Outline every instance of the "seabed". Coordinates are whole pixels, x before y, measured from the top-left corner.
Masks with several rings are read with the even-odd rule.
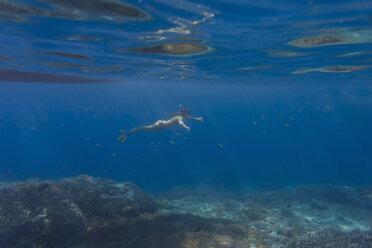
[[[0,187],[0,247],[28,247],[39,248],[68,247],[139,248],[143,247],[150,248],[244,248],[287,247],[372,248],[372,186],[353,187],[334,185],[307,185],[290,188],[270,189],[229,190],[222,187],[213,188],[207,187],[179,187],[171,190],[150,195],[142,191],[134,184],[127,182],[118,182],[102,178],[96,178],[83,175],[78,177],[61,179],[56,181],[33,179],[20,182],[2,183]]]

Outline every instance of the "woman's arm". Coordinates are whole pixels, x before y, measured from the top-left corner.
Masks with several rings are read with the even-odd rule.
[[[203,120],[203,118],[201,117],[197,117],[187,116],[186,119],[191,120],[196,120],[202,122]]]
[[[186,126],[182,119],[179,119],[179,124],[184,127],[188,132],[190,129],[188,126]]]

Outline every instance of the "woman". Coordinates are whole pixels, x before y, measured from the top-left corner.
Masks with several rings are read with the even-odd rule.
[[[152,125],[136,127],[129,131],[129,132],[125,130],[121,130],[122,135],[121,135],[116,139],[123,143],[127,139],[128,135],[138,131],[159,131],[173,126],[180,125],[186,129],[188,132],[190,129],[189,127],[185,125],[184,121],[185,119],[190,120],[195,120],[200,121],[200,122],[204,120],[200,117],[193,117],[189,116],[190,112],[188,108],[186,108],[181,105],[180,106],[180,112],[175,114],[174,114],[172,118],[168,120],[159,120],[153,124]]]

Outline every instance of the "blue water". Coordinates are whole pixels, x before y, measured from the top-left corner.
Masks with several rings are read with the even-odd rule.
[[[253,186],[287,186],[307,184],[328,184],[359,185],[372,183],[372,70],[371,66],[372,1],[247,1],[127,1],[147,13],[149,17],[145,20],[111,19],[79,10],[80,18],[62,17],[52,13],[27,14],[11,8],[0,13],[12,17],[0,18],[1,38],[0,55],[0,172],[3,182],[35,177],[50,179],[87,174],[93,176],[132,181],[147,191],[157,191],[181,185],[218,185],[235,189]],[[189,133],[180,127],[153,133],[141,132],[133,134],[123,144],[115,140],[122,130],[153,123],[159,119],[168,119],[177,111],[180,104],[190,108],[192,116],[203,116],[204,122],[187,121],[191,129]],[[286,43],[296,39],[320,34],[352,32],[363,37],[356,42],[310,47],[297,47]],[[182,42],[205,45],[209,50],[205,53],[179,56],[141,52],[134,49],[161,44]],[[334,66],[365,66],[353,71],[340,73],[315,71],[299,74],[293,72],[304,69],[313,69]],[[51,3],[60,1],[13,1],[26,8],[35,6],[49,11],[62,8]],[[44,52],[62,52],[82,55],[90,58],[65,57]],[[276,55],[281,52],[304,53],[300,55]],[[361,52],[355,55],[336,57],[352,52]],[[103,68],[108,71],[96,71]]]

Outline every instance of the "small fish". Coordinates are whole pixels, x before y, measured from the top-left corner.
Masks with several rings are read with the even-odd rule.
[[[117,153],[112,153],[113,158],[114,157],[117,156]]]
[[[285,123],[283,125],[288,128],[290,127],[289,124]]]
[[[225,148],[224,147],[221,143],[217,145],[221,148]]]
[[[174,145],[175,143],[175,141],[171,140],[169,142]]]
[[[94,145],[98,146],[101,146],[103,144],[98,143]]]

